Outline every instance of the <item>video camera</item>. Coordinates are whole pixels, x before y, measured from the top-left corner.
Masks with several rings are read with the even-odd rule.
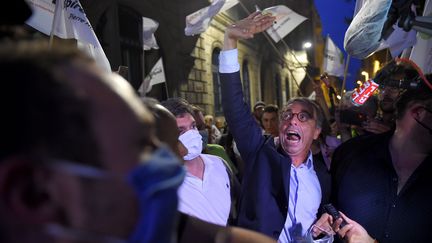
[[[407,32],[413,29],[427,34],[432,35],[432,16],[416,16],[411,7],[412,3],[417,6],[420,5],[420,0],[393,0],[387,15],[387,19],[384,24],[381,34],[381,39],[387,39],[393,30],[392,26],[398,21],[398,26]]]
[[[421,81],[421,79],[419,75],[415,73],[414,69],[412,75],[404,75],[403,79],[398,80],[396,79],[392,79],[392,76],[402,67],[399,67],[395,61],[392,61],[383,68],[377,72],[377,73],[373,79],[377,84],[379,84],[380,88],[387,87],[385,86],[401,89],[418,89],[420,85]]]

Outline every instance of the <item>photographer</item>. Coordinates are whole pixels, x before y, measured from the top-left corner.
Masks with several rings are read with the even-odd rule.
[[[380,116],[374,119],[368,119],[367,123],[364,124],[363,128],[367,131],[375,134],[387,132],[395,128],[395,104],[398,99],[405,89],[410,88],[410,84],[414,82],[418,77],[418,73],[412,66],[405,63],[397,63],[394,60],[382,68],[377,74],[375,78],[376,82],[380,83],[380,92],[378,96],[378,103],[380,110]]]

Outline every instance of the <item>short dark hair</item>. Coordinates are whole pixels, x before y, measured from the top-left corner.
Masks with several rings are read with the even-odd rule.
[[[262,101],[257,101],[253,107],[253,110],[255,110],[259,107],[261,107],[259,106],[265,107],[266,104]]]
[[[288,107],[294,103],[300,103],[304,105],[312,114],[314,118],[316,121],[316,127],[321,128],[324,119],[324,115],[321,111],[321,109],[315,102],[308,98],[304,97],[297,97],[289,100],[288,100],[287,104],[283,107],[282,112],[283,114],[286,110],[287,112]]]
[[[410,106],[411,104],[415,103],[419,103],[424,105],[430,109],[432,109],[432,90],[428,87],[425,84],[421,83],[418,89],[408,90],[403,93],[401,95],[396,103],[396,119],[400,119],[405,115],[406,111]],[[432,80],[432,74],[428,74],[427,76],[426,74],[426,78],[430,83]]]
[[[181,117],[188,113],[193,116],[194,115],[192,107],[187,100],[186,100],[182,98],[170,98],[166,100],[161,102],[161,104],[165,107],[172,113],[177,117]]]
[[[90,111],[86,98],[81,96],[78,91],[65,81],[66,77],[57,71],[60,67],[66,67],[77,61],[88,62],[88,58],[78,51],[67,47],[49,48],[46,44],[23,42],[3,46],[0,50],[0,72],[3,80],[0,98],[0,108],[2,115],[0,122],[0,160],[13,156],[51,157],[71,160],[100,166],[98,155],[98,147],[94,137],[89,117]]]
[[[272,104],[268,104],[270,105],[266,105],[264,108],[263,112],[266,113],[274,113],[278,114],[279,110],[279,109],[276,105]]]

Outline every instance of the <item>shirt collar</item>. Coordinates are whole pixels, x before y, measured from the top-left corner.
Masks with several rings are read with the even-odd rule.
[[[311,151],[310,150],[307,158],[298,168],[304,168],[304,167],[309,170],[313,170],[314,169],[313,164],[313,156]],[[292,164],[291,166],[295,168],[294,164],[293,166]]]
[[[308,157],[304,163],[303,164],[309,169],[313,169],[313,156],[311,151],[309,151],[309,153]]]

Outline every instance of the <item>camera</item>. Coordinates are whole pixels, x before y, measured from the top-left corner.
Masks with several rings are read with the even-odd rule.
[[[416,71],[409,71],[404,76],[404,78],[399,80],[390,78],[397,72],[399,68],[400,69],[403,67],[398,66],[395,61],[391,61],[393,62],[388,63],[385,67],[378,71],[373,80],[382,88],[387,86],[396,88],[401,89],[418,89],[420,82],[420,77]]]
[[[403,30],[407,32],[414,28],[417,31],[432,35],[432,20],[431,16],[416,16],[416,15],[411,8],[412,4],[417,6],[420,5],[420,0],[393,0],[387,15],[387,19],[384,24],[383,28],[381,32],[381,38],[386,39],[389,37],[393,30],[392,26],[397,22],[398,27],[402,28]]]

